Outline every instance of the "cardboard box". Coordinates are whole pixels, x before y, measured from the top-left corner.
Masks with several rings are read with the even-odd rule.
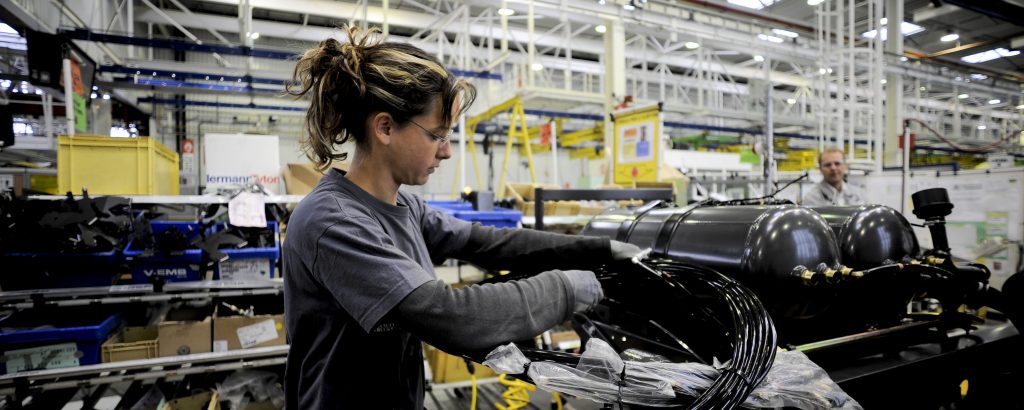
[[[444,383],[466,381],[471,379],[465,360],[461,357],[454,356],[444,352],[432,346],[425,345],[427,360],[431,367],[431,371],[434,383]],[[472,362],[477,379],[497,376],[492,369],[477,363]]]
[[[286,335],[283,313],[274,315],[258,315],[253,317],[237,316],[215,317],[213,323],[213,351],[217,352],[247,348],[282,345],[286,344]]]
[[[211,391],[201,393],[164,402],[159,410],[221,410],[220,401],[218,393]]]
[[[158,346],[158,326],[146,326],[144,327],[125,327],[111,336],[101,347],[101,362],[105,363],[132,360],[146,359],[159,357]]]
[[[158,351],[160,357],[202,353],[212,352],[212,321],[211,317],[212,307],[196,308],[190,307],[170,311],[158,325]]]
[[[281,172],[285,180],[286,192],[290,195],[305,195],[310,193],[319,181],[323,174],[315,168],[314,163],[288,163]],[[342,170],[347,171],[349,164],[346,162],[332,164],[332,167]]]

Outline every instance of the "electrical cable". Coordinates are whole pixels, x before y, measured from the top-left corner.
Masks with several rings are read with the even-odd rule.
[[[477,378],[474,371],[474,373],[471,373],[471,401],[470,410],[476,410],[477,406],[477,394],[478,396],[477,388],[478,390],[477,382]]]
[[[703,304],[695,306],[697,314],[706,316],[721,327],[724,334],[731,339],[732,355],[723,366],[719,366],[719,374],[711,386],[695,398],[679,396],[670,403],[691,409],[708,410],[731,409],[740,406],[751,392],[765,379],[774,362],[777,347],[777,334],[772,320],[767,310],[753,292],[735,280],[709,268],[663,259],[648,259],[641,261],[642,257],[638,257],[631,263],[615,263],[595,270],[599,278],[641,278],[645,275],[656,279],[682,299]],[[559,353],[520,347],[523,354],[532,361],[546,361],[571,366],[578,365],[580,354]],[[697,298],[695,291],[699,288],[702,295],[713,294],[712,298]],[[726,312],[726,317],[719,318],[721,306]],[[709,300],[716,306],[706,306]]]
[[[655,260],[646,263],[636,262],[637,270],[652,274],[664,280],[670,286],[692,297],[683,282],[693,281],[710,287],[725,304],[730,317],[731,329],[725,329],[728,334],[733,336],[733,354],[713,384],[693,401],[689,409],[727,409],[739,406],[754,388],[764,380],[773,363],[777,345],[777,337],[773,323],[766,310],[754,294],[733,279],[707,268],[666,260]]]

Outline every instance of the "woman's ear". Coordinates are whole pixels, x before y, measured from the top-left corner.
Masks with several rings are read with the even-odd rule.
[[[370,116],[370,123],[368,128],[370,131],[370,137],[374,139],[385,146],[390,144],[392,136],[396,129],[394,118],[389,113],[383,112],[378,112]]]

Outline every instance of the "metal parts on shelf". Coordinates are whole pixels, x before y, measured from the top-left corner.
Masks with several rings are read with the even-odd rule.
[[[284,345],[210,353],[206,353],[109,363],[59,369],[30,371],[0,376],[0,395],[24,394],[43,391],[103,385],[111,383],[181,377],[188,375],[268,366],[281,365],[285,363],[290,346]]]
[[[277,295],[283,293],[283,283],[278,281],[209,281],[170,283],[165,285],[162,291],[155,290],[153,285],[147,284],[76,288],[48,289],[39,289],[20,291],[0,292],[0,309],[12,309],[17,310],[41,307],[63,307],[97,305],[108,305],[147,302],[167,302],[205,300],[216,298],[261,295]]]

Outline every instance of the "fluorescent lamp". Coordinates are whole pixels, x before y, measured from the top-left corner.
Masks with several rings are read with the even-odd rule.
[[[960,94],[956,97],[959,99],[965,99],[969,98],[969,95],[965,93],[964,94]]]
[[[499,8],[497,12],[499,15],[504,16],[510,16],[515,14],[514,10],[510,8]]]
[[[1018,50],[1010,50],[1003,48],[998,48],[996,49],[990,50],[966,56],[961,58],[962,61],[973,64],[992,60],[1005,57],[1017,56],[1021,52]]]
[[[970,78],[974,80],[984,80],[988,78],[988,76],[983,74],[975,73],[971,74],[970,73]]]
[[[924,27],[904,21],[905,22],[901,22],[901,31],[904,36],[909,36],[925,31]],[[881,35],[881,40],[885,41],[887,36],[886,31],[887,33],[887,18],[882,18],[880,21],[882,34]],[[869,39],[874,39],[878,32],[877,30],[870,30],[870,31],[863,33],[862,36]]]
[[[631,11],[635,10],[636,8],[634,5],[630,4],[625,4],[622,6],[624,10]]]
[[[604,33],[608,30],[607,29],[605,25],[599,25],[595,26],[595,31],[599,33]]]
[[[758,34],[757,37],[762,40],[777,43],[783,43],[784,41],[782,38],[774,36],[770,36],[765,34]]]
[[[728,3],[748,8],[759,10],[778,2],[778,0],[728,0]]]
[[[988,104],[993,105],[1001,103],[1001,100],[997,99],[992,99],[988,101]]]
[[[533,63],[530,68],[534,71],[540,71],[544,69],[544,66],[540,63]]]
[[[252,32],[250,36],[251,38],[251,39],[255,40],[259,38],[260,37],[260,33],[258,32]]]
[[[791,105],[796,103],[797,101],[796,99],[792,98],[787,98],[786,100],[787,104],[789,104]]]
[[[824,0],[807,0],[807,4],[810,6],[816,6],[824,2]]]
[[[1015,108],[1019,110],[1024,110],[1024,104],[1022,104],[1015,107]]]
[[[984,125],[978,125],[977,128],[979,130],[984,130],[988,128]]]
[[[18,35],[19,33],[14,29],[12,27],[5,23],[0,23],[0,33]]]
[[[766,59],[763,56],[759,55],[754,55],[753,58],[754,61],[758,62],[762,62]]]
[[[795,32],[776,28],[777,29],[772,29],[772,32],[779,35],[786,37],[793,38],[798,38],[799,34]]]
[[[693,50],[699,48],[700,46],[700,44],[695,42],[687,42],[683,45],[688,49]]]
[[[958,40],[960,38],[959,34],[954,33],[950,33],[945,35],[940,38],[940,41],[945,42],[950,42]]]

